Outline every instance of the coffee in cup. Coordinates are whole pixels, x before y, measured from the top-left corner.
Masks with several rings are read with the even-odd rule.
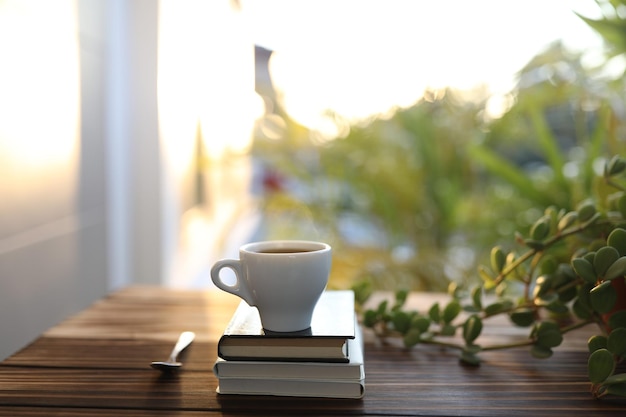
[[[239,250],[239,259],[225,259],[217,261],[211,269],[211,279],[217,287],[241,298],[258,309],[263,329],[274,332],[295,332],[310,328],[313,311],[328,282],[331,264],[331,247],[326,243],[298,240],[277,240],[251,243],[241,246]],[[220,275],[222,268],[232,269],[237,281],[232,285],[224,281]]]

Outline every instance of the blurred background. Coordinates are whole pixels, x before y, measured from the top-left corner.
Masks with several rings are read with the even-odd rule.
[[[477,280],[476,268],[495,244],[510,244],[515,231],[525,231],[548,205],[570,209],[596,192],[595,174],[609,156],[624,153],[626,5],[619,0],[526,1],[287,0],[0,0],[0,332],[0,358],[6,357],[52,325],[116,289],[131,284],[151,284],[182,288],[211,288],[208,270],[217,259],[237,256],[238,245],[260,239],[310,239],[326,241],[335,248],[330,287],[345,288],[364,280],[381,289],[444,290],[450,282],[466,283]]]

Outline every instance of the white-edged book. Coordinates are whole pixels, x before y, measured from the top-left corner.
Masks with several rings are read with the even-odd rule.
[[[217,391],[219,394],[226,395],[232,394],[249,395],[311,397],[340,398],[355,399],[362,398],[364,394],[364,381],[340,381],[304,380],[257,379],[235,378],[228,378],[226,379],[221,379]]]
[[[361,330],[357,324],[354,339],[349,340],[350,362],[346,363],[258,361],[228,361],[218,357],[213,370],[219,381],[217,392],[221,394],[234,394],[288,396],[341,398],[362,398],[365,390],[365,375],[363,355],[363,342]]]
[[[315,307],[310,328],[299,332],[287,333],[269,332],[263,329],[257,307],[252,307],[242,300],[218,342],[218,356],[228,361],[266,361],[349,362],[349,349],[347,341],[355,338],[355,325],[354,292],[350,290],[324,291]]]
[[[350,355],[348,363],[317,362],[251,361],[235,361],[227,360],[218,357],[214,365],[213,371],[218,378],[265,378],[298,379],[341,380],[358,380],[364,378],[363,349],[358,345],[362,343],[358,330],[356,338],[348,340]]]

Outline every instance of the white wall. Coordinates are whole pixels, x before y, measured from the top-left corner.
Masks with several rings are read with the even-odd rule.
[[[78,36],[78,11],[73,1],[44,2],[7,0],[0,3],[0,33],[0,55],[4,58],[0,70],[0,88],[3,92],[0,102],[0,335],[0,359],[12,353],[62,318],[87,306],[106,292],[107,286],[105,182],[101,106],[101,87],[98,57],[93,52],[99,48],[97,39]],[[81,79],[85,88],[81,90]]]
[[[62,319],[84,308],[113,289],[134,283],[162,284],[160,188],[161,181],[156,92],[156,63],[158,2],[150,0],[58,0],[54,2],[31,0],[10,0],[0,4],[0,16],[17,23],[4,39],[22,39],[30,33],[33,41],[15,42],[21,49],[6,49],[10,55],[0,71],[0,78],[6,83],[19,83],[30,105],[6,107],[14,114],[1,114],[0,125],[14,119],[25,119],[36,125],[49,126],[38,130],[23,124],[1,129],[0,200],[0,358],[7,356]],[[73,56],[62,55],[68,44],[75,49]],[[73,101],[61,100],[63,94],[73,97]],[[58,111],[72,105],[74,112]],[[58,76],[74,71],[71,77]]]
[[[208,271],[211,264],[221,257],[237,255],[238,246],[247,240],[255,226],[255,208],[249,192],[251,172],[250,156],[246,153],[251,144],[254,121],[263,112],[262,101],[255,93],[255,49],[247,26],[234,0],[207,1],[203,0],[160,0],[159,5],[159,62],[158,89],[160,141],[163,167],[162,200],[162,268],[165,285],[180,287],[206,287],[212,285]],[[198,161],[196,150],[202,147],[202,160]],[[202,173],[195,170],[202,166]]]
[[[6,357],[67,316],[79,311],[110,291],[129,284],[186,285],[196,277],[185,277],[205,268],[215,259],[197,260],[224,238],[224,222],[231,222],[239,207],[231,202],[233,186],[242,198],[247,194],[247,170],[240,179],[228,177],[206,193],[213,199],[210,206],[193,207],[197,176],[191,172],[196,161],[192,153],[177,161],[176,150],[194,148],[197,124],[201,119],[208,151],[218,153],[248,140],[253,115],[240,113],[254,94],[253,44],[246,42],[233,2],[150,0],[0,0],[0,9],[0,170],[0,359]],[[187,5],[182,15],[195,16],[199,25],[186,34],[201,50],[203,86],[186,85],[190,96],[176,102],[157,96],[158,74],[158,35],[160,7],[174,12],[180,3]],[[209,222],[204,236],[214,237],[196,245],[186,237],[190,210]],[[198,105],[187,111],[185,126],[172,123],[171,113],[190,100]],[[180,65],[170,76],[170,91],[176,92],[190,65]],[[233,169],[216,159],[214,175],[221,178]],[[237,72],[239,78],[221,79]],[[185,36],[178,40],[184,47]]]
[[[98,4],[105,8],[103,15],[107,25],[101,36],[106,48],[102,53],[105,74],[103,95],[105,103],[105,124],[108,207],[109,213],[109,263],[111,270],[110,287],[117,288],[133,283],[159,284],[163,282],[161,242],[162,238],[162,219],[161,190],[163,181],[162,160],[159,141],[157,95],[157,46],[158,2],[153,0],[80,0],[83,5]]]

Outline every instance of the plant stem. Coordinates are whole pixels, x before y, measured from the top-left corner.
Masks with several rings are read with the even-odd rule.
[[[460,344],[457,344],[449,342],[444,342],[440,340],[436,339],[428,339],[424,340],[421,340],[420,343],[423,344],[435,345],[437,346],[455,349],[460,350],[462,350],[464,346]]]
[[[481,351],[486,351],[504,349],[518,347],[529,346],[535,343],[535,340],[530,339],[522,342],[516,342],[508,344],[494,345],[482,347]],[[569,332],[593,323],[595,322],[590,319],[584,321],[578,322],[566,327],[561,328],[561,334],[565,334]]]
[[[612,180],[607,178],[605,181],[607,185],[611,186],[621,191],[626,191],[626,188],[625,188],[620,184],[617,183]]]
[[[522,255],[513,262],[505,267],[496,278],[494,281],[494,287],[498,285],[511,273],[515,270],[522,264],[527,261],[527,260],[538,252],[538,251],[534,249],[528,251]]]
[[[530,346],[534,344],[534,340],[526,340],[519,342],[515,342],[507,344],[493,345],[482,347],[481,346],[481,351],[490,351],[506,349],[520,347]]]
[[[581,321],[568,326],[562,328],[561,331],[562,334],[565,334],[569,332],[586,326],[596,322],[592,319],[588,319],[588,320]]]
[[[572,235],[575,235],[580,233],[597,222],[598,218],[595,216],[584,223],[576,227],[573,227],[560,232],[543,242],[544,245],[542,250],[532,249],[522,255],[513,262],[505,267],[496,278],[494,281],[494,286],[496,286],[502,282],[507,276],[518,268],[522,264],[532,257],[537,256],[537,261],[541,256],[542,252],[546,249],[564,239]]]
[[[526,340],[503,344],[497,344],[481,347],[481,351],[492,351],[521,347],[532,346],[536,341],[532,339],[528,339]],[[421,341],[420,343],[429,344],[461,350],[464,348],[464,345],[445,342],[434,339]],[[572,324],[572,325],[561,328],[561,333],[565,334],[569,332],[583,327],[590,324],[594,323],[594,321],[590,319]]]

